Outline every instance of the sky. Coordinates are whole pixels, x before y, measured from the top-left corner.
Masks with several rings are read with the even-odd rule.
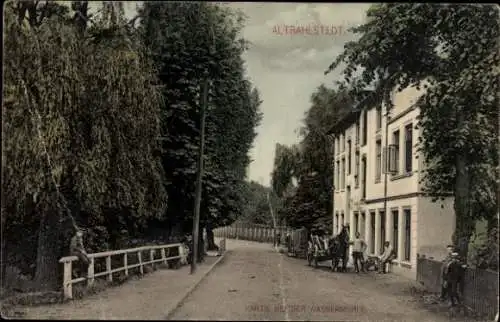
[[[340,80],[339,71],[335,71],[325,76],[324,72],[330,64],[342,51],[345,43],[357,37],[353,34],[347,31],[348,28],[362,24],[365,18],[365,13],[371,4],[355,3],[316,4],[288,3],[233,2],[224,4],[236,9],[241,10],[247,17],[242,36],[251,43],[249,50],[244,55],[248,77],[258,89],[261,95],[263,119],[257,130],[258,134],[250,153],[252,160],[247,172],[248,178],[268,186],[274,160],[274,151],[276,143],[290,145],[299,142],[297,131],[310,105],[310,97],[316,88],[322,84],[332,87],[335,80]],[[134,15],[137,2],[126,2],[125,12],[128,17]],[[310,29],[315,34],[297,33],[283,26],[293,26]],[[315,26],[317,32],[313,31]]]
[[[248,179],[270,185],[270,174],[273,167],[275,143],[290,145],[300,141],[296,130],[301,126],[305,113],[310,105],[310,97],[316,88],[323,83],[333,88],[333,80],[340,80],[339,70],[325,76],[324,72],[337,55],[341,53],[346,42],[357,38],[354,34],[348,32],[347,28],[363,24],[366,12],[370,4],[344,4],[259,3],[244,2],[246,3],[232,3],[228,6],[240,9],[247,15],[246,27],[243,31],[243,36],[252,43],[245,57],[248,75],[261,94],[263,118],[251,154],[253,160],[248,170]],[[293,25],[301,27],[316,25],[324,30],[315,35],[297,34],[284,30],[283,25]]]

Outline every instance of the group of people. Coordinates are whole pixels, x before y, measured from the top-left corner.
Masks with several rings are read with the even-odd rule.
[[[360,233],[356,231],[355,238],[351,240],[349,234],[349,225],[343,225],[339,234],[330,239],[328,236],[311,235],[311,238],[309,242],[309,248],[312,249],[316,243],[318,249],[329,250],[333,260],[333,269],[337,268],[341,260],[342,262],[342,271],[346,271],[346,269],[348,258],[349,245],[352,245],[352,256],[354,264],[354,268],[357,273],[366,271],[371,262],[377,268],[379,273],[386,273],[387,264],[391,262],[395,257],[395,253],[389,241],[384,241],[384,251],[380,256],[372,257],[368,256],[367,251],[367,244],[361,237]]]
[[[356,231],[355,237],[350,243],[352,246],[352,256],[353,258],[355,271],[358,273],[361,271],[366,271],[368,267],[368,261],[369,257],[367,253],[367,246],[366,242],[362,239],[360,233]],[[378,273],[385,274],[387,265],[395,258],[395,253],[389,241],[384,241],[384,250],[382,254],[378,257],[374,257],[376,261],[374,264],[378,269]]]

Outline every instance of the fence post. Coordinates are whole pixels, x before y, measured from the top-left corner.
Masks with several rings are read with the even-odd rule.
[[[128,253],[124,253],[124,260],[123,258],[124,266],[124,272],[125,276],[128,276]]]
[[[95,260],[92,256],[92,258],[90,258],[90,262],[88,268],[87,274],[88,278],[87,282],[87,286],[90,287],[93,285],[94,281],[94,270]]]
[[[187,254],[184,253],[184,249],[185,250],[183,246],[181,244],[179,247],[179,252],[180,260],[181,262],[185,262],[185,257],[186,259]]]
[[[218,253],[219,257],[220,256],[225,253],[226,247],[226,240],[224,237],[220,242]]]
[[[153,250],[150,250],[150,259],[151,265],[153,272],[155,269],[155,265],[154,260],[155,250],[151,249]]]
[[[144,272],[142,264],[142,251],[138,251],[137,256],[138,254],[138,262],[139,266],[140,274],[144,274]]]
[[[161,250],[161,257],[163,261],[164,264],[167,264],[165,249],[163,247]]]
[[[64,298],[67,299],[72,299],[72,261],[67,261],[69,262],[64,262],[64,273],[63,280]]]
[[[107,256],[106,259],[106,272],[108,273],[107,278],[108,281],[111,282],[112,282],[112,278],[111,261],[111,256]]]

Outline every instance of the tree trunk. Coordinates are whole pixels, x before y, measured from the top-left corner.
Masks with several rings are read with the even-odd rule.
[[[207,224],[206,228],[207,236],[207,244],[208,242],[207,249],[210,251],[217,251],[218,249],[218,247],[215,242],[214,235],[213,231],[212,226]]]
[[[205,251],[204,248],[203,231],[204,226],[200,226],[200,232],[198,235],[198,255],[197,262],[200,263],[204,260]]]
[[[467,260],[469,242],[475,227],[475,222],[471,215],[470,190],[470,176],[467,167],[467,162],[466,158],[463,154],[456,157],[456,177],[454,193],[455,222],[456,222],[453,242],[458,249],[458,251],[463,260]]]
[[[60,226],[58,210],[54,211],[55,210],[44,209],[40,223],[37,252],[36,269],[34,280],[36,286],[40,291],[57,290],[59,287],[59,263],[58,263],[60,252],[59,238]]]

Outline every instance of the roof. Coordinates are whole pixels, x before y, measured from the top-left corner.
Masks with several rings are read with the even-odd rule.
[[[344,130],[357,120],[361,112],[361,109],[355,108],[348,112],[334,124],[334,126],[326,133],[329,134],[336,134]]]
[[[364,91],[365,98],[353,106],[351,110],[349,111],[335,123],[332,127],[327,133],[328,135],[332,134],[336,134],[344,130],[352,124],[357,120],[362,110],[367,109],[374,107],[376,100],[376,96],[374,91]]]

